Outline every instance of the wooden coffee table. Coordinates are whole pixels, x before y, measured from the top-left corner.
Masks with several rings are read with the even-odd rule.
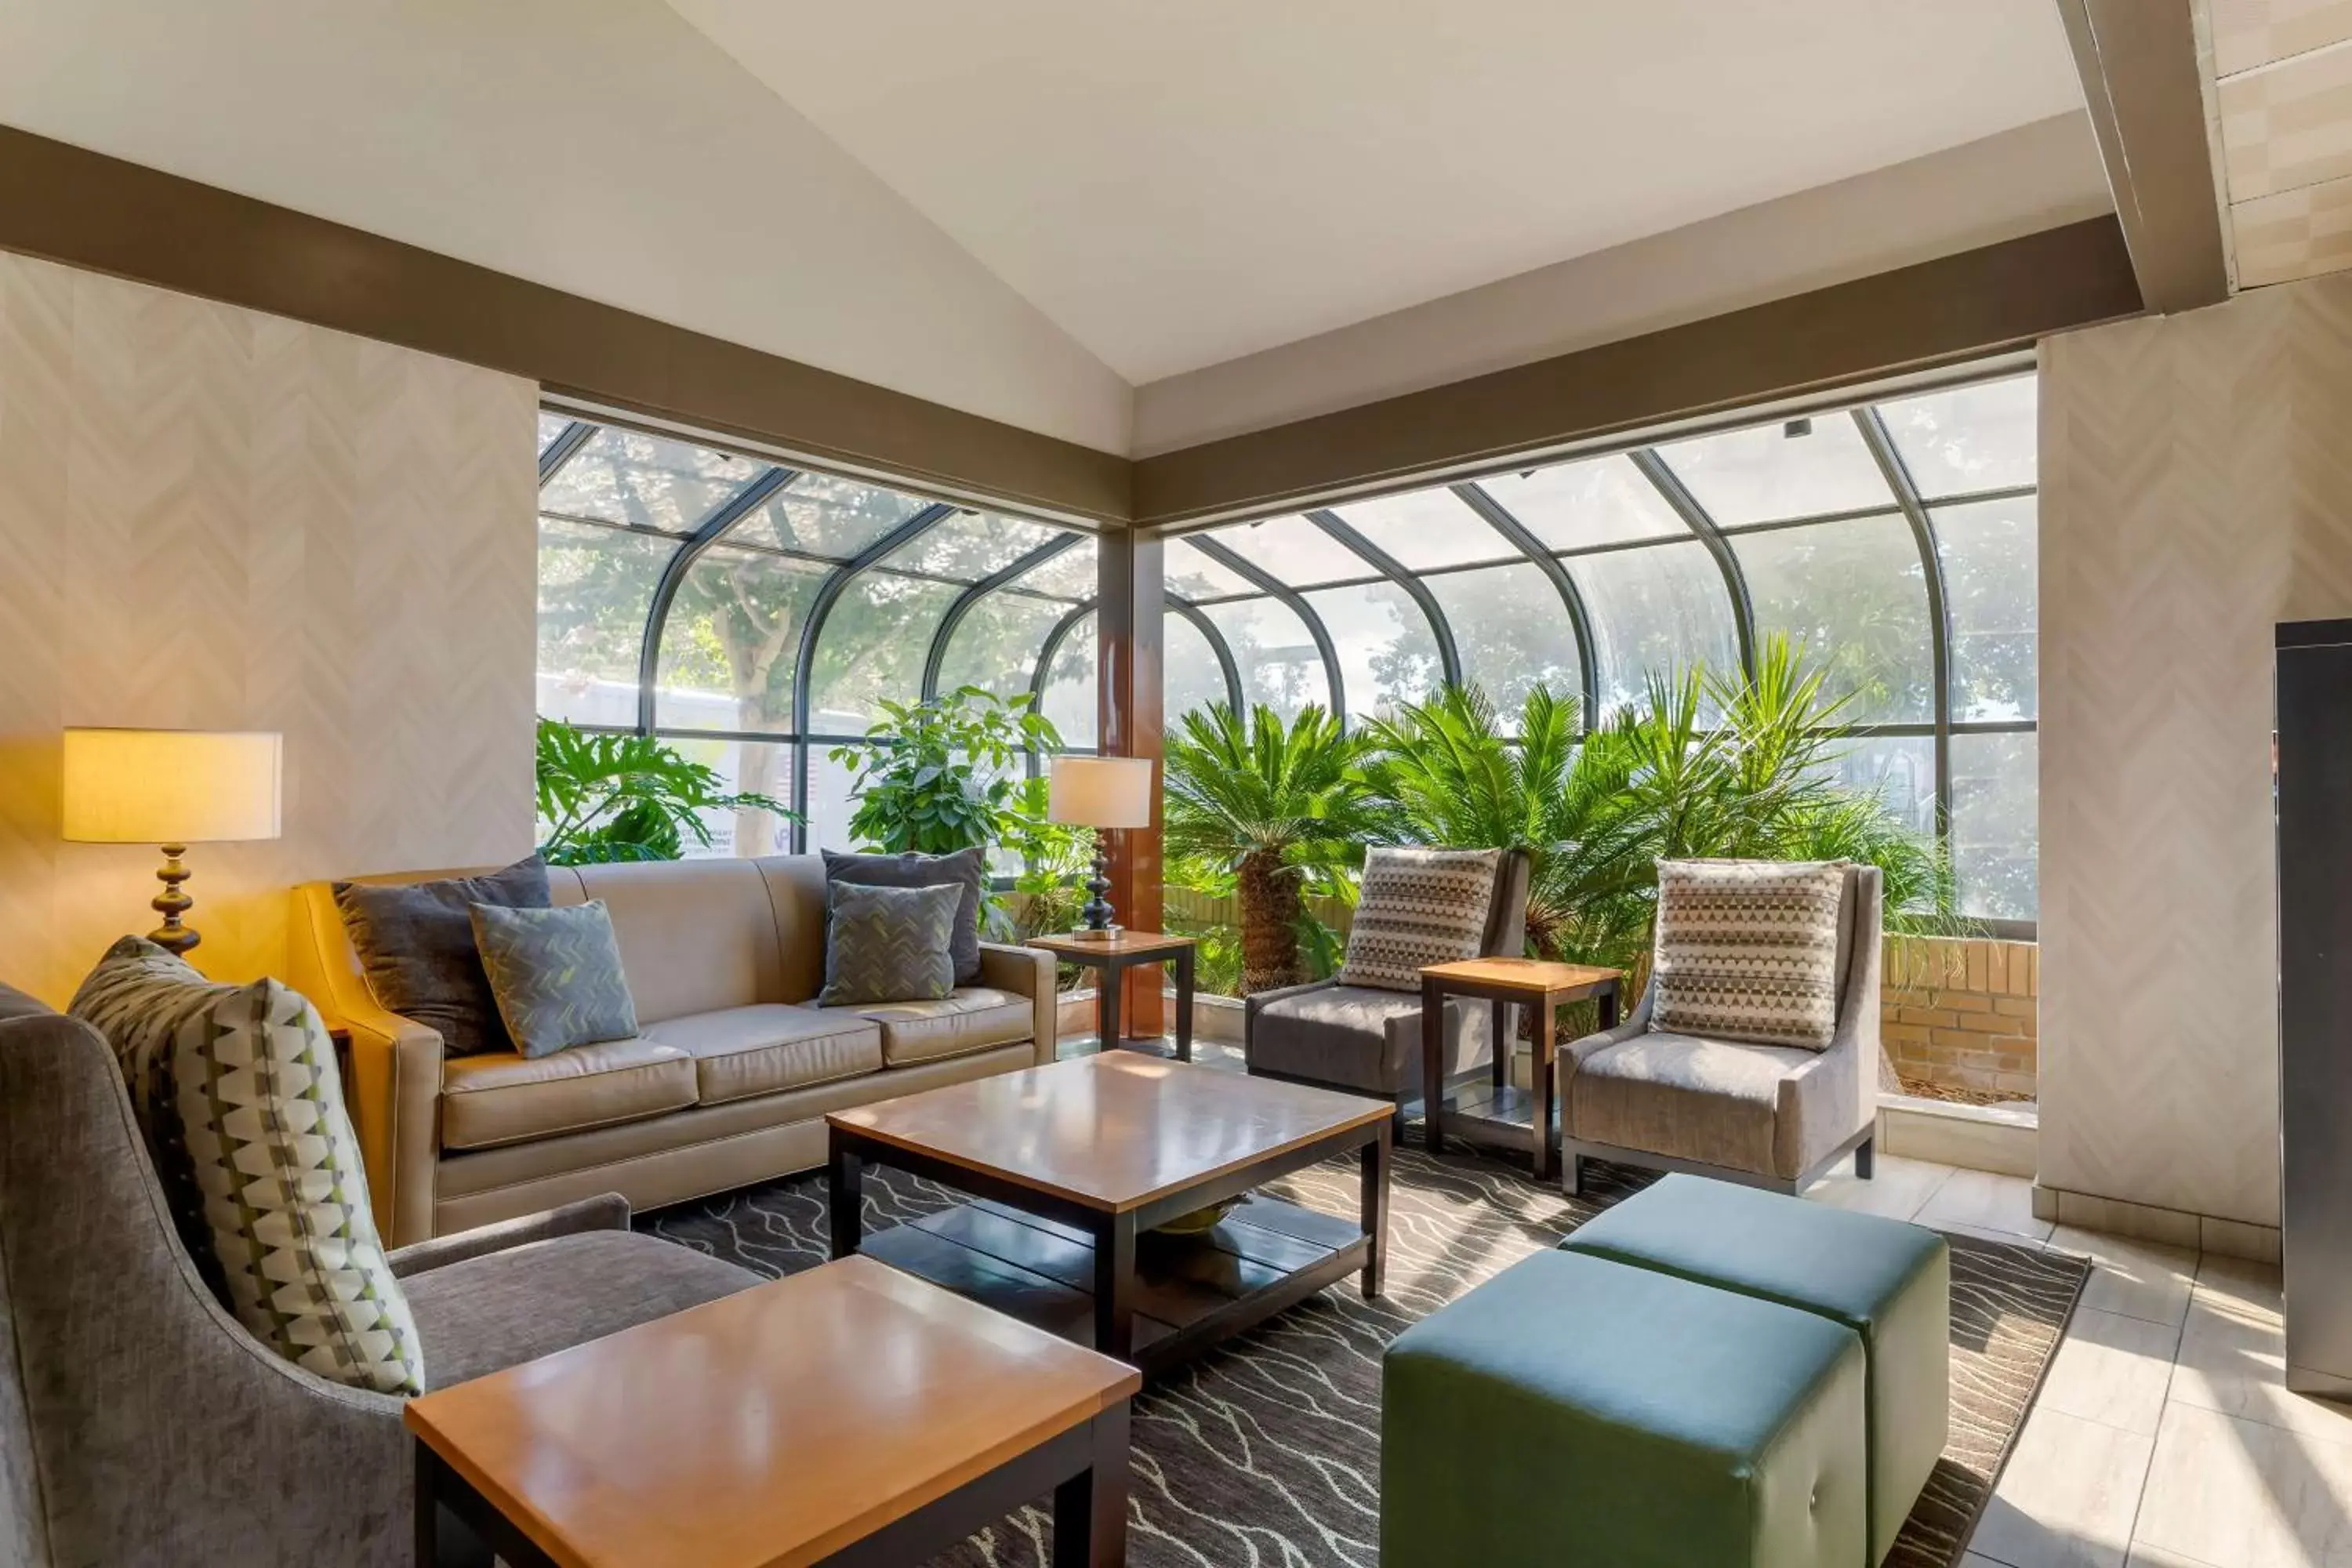
[[[1368,1299],[1380,1292],[1393,1106],[1355,1096],[1129,1053],[1109,1052],[950,1086],[829,1115],[832,1248],[836,1258],[860,1250],[1156,1374],[1355,1272]],[[860,1174],[867,1163],[886,1165],[971,1192],[980,1200],[863,1237]],[[1361,1157],[1360,1215],[1354,1223],[1252,1191],[1276,1177],[1348,1152]],[[1187,1236],[1156,1231],[1167,1222],[1234,1196],[1245,1200],[1213,1227]]]
[[[438,1505],[448,1505],[512,1568],[797,1568],[804,1564],[893,1568],[926,1561],[1026,1502],[1054,1494],[1054,1568],[1115,1568],[1123,1562],[1127,1515],[1128,1402],[1141,1382],[1133,1369],[1024,1326],[880,1263],[850,1258],[409,1401],[404,1417],[416,1442],[416,1548],[419,1568],[436,1563]]]

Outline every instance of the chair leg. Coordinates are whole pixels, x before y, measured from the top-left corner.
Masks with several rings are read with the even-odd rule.
[[[1569,1197],[1580,1196],[1580,1167],[1581,1159],[1574,1148],[1563,1136],[1560,1152],[1562,1194]]]
[[[1855,1175],[1860,1179],[1870,1180],[1874,1174],[1874,1138],[1866,1139],[1856,1147],[1853,1157]]]

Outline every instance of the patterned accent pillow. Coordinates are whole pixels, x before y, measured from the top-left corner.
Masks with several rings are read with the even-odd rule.
[[[639,1026],[607,907],[601,900],[566,908],[518,909],[478,903],[469,910],[478,952],[502,1021],[517,1049],[526,1058],[541,1058],[572,1047],[636,1037]]]
[[[1338,981],[1339,984],[1418,992],[1422,967],[1478,956],[1484,940],[1501,850],[1496,849],[1378,848],[1368,851],[1356,915]]]
[[[537,854],[489,875],[405,884],[333,883],[332,891],[374,998],[386,1010],[436,1029],[450,1055],[504,1051],[511,1047],[477,949],[469,910],[478,902],[513,908],[548,908],[551,900],[546,864]]]
[[[280,1355],[331,1381],[401,1395],[425,1389],[422,1349],[414,1321],[374,1226],[360,1149],[345,1110],[331,1039],[315,1009],[303,996],[267,978],[245,986],[210,984],[190,966],[139,938],[118,942],[75,997],[72,1012],[107,1035],[123,1066],[184,1236],[195,1237],[190,1250],[241,1324]]]
[[[951,947],[958,984],[973,984],[980,975],[980,914],[986,868],[986,850],[975,847],[948,854],[929,854],[920,852],[855,854],[822,850],[826,880],[901,888],[954,884],[962,889]]]
[[[903,889],[837,881],[829,883],[825,981],[817,1001],[820,1006],[946,999],[956,984],[951,942],[961,891],[953,884]]]
[[[1837,1021],[1836,972],[1844,862],[1661,861],[1654,969],[1655,994],[1651,1030],[1820,1050],[1832,1043]]]

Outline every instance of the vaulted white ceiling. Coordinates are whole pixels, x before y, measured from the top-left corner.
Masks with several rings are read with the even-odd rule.
[[[0,6],[0,121],[1014,424],[1118,453],[1136,449],[1139,386],[1351,328],[1349,353],[1396,382],[1455,374],[1440,353],[1415,368],[1360,335],[1370,320],[1672,230],[1706,247],[1705,220],[1880,170],[2079,110],[2079,93],[2052,0],[23,0]],[[1904,222],[1915,249],[2042,219],[2077,198],[2071,171],[2061,193],[1982,178],[1921,203],[1985,208],[1986,224]],[[1802,285],[1790,257],[1758,256],[1650,315],[1708,313],[1709,300]],[[1803,267],[1835,277],[1840,234],[1824,231]],[[1238,405],[1207,382],[1189,382],[1192,402]],[[1349,400],[1348,386],[1318,384],[1317,405]],[[1575,314],[1567,278],[1546,310]],[[1170,430],[1223,426],[1190,414]]]
[[[822,0],[670,0],[676,8],[1129,381],[1159,379],[1984,137],[2079,107],[2081,92],[2053,0],[998,0],[908,6]]]

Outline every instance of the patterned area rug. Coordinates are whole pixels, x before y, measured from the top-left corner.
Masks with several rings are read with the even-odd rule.
[[[1130,1562],[1142,1568],[1368,1568],[1376,1563],[1380,1369],[1382,1348],[1406,1326],[1516,1260],[1550,1246],[1585,1219],[1648,1183],[1643,1173],[1587,1168],[1586,1196],[1571,1200],[1495,1159],[1399,1149],[1393,1167],[1386,1297],[1368,1304],[1351,1284],[1328,1290],[1145,1392],[1134,1405]],[[2083,1259],[1953,1235],[1952,1437],[1887,1563],[1889,1568],[1952,1568],[1974,1529],[2089,1270]],[[642,1216],[640,1227],[774,1277],[824,1262],[828,1231],[824,1180],[812,1174]],[[1046,1568],[1051,1517],[1036,1506],[974,1536],[938,1568]],[[961,1200],[952,1190],[887,1170],[868,1172],[864,1224],[869,1234]],[[1356,1213],[1358,1170],[1353,1160],[1308,1169],[1275,1186],[1280,1194],[1341,1215]]]

